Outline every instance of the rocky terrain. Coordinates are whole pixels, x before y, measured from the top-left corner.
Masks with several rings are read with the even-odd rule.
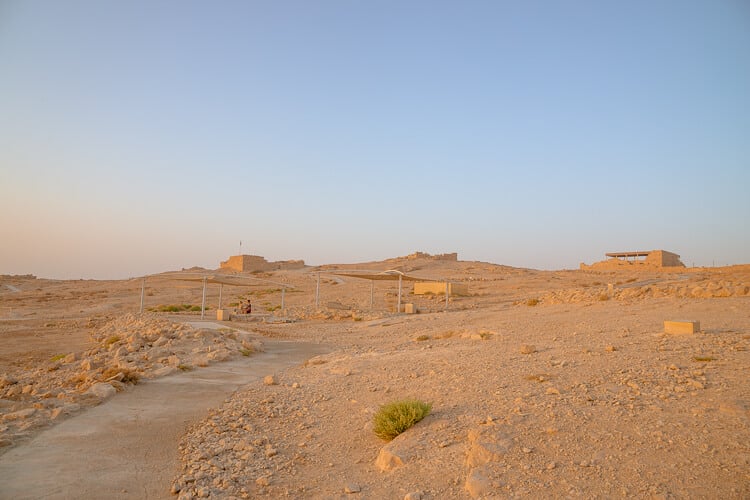
[[[374,309],[369,309],[370,283],[334,276],[332,268],[321,269],[321,306],[313,307],[318,268],[286,271],[260,276],[295,286],[283,311],[276,308],[280,290],[267,285],[223,290],[226,303],[249,299],[261,310],[253,322],[229,322],[224,329],[194,328],[200,313],[131,315],[138,307],[136,283],[112,283],[105,294],[97,282],[46,282],[8,277],[2,281],[18,289],[0,296],[14,311],[0,318],[0,332],[8,348],[0,356],[0,373],[5,373],[0,403],[7,446],[38,431],[35,413],[45,420],[102,399],[92,394],[93,387],[127,388],[131,375],[143,380],[260,349],[243,331],[275,339],[323,343],[332,351],[247,385],[199,421],[175,444],[181,455],[172,484],[164,484],[164,497],[188,498],[407,498],[608,497],[669,498],[702,497],[748,498],[750,492],[750,392],[745,381],[750,367],[750,266],[658,272],[534,271],[477,263],[422,259],[418,257],[370,265],[470,284],[470,296],[449,298],[416,296],[405,288],[403,300],[417,305],[420,315],[393,314],[397,292],[393,283],[377,284]],[[381,405],[405,398],[416,398],[433,404],[431,415],[389,443],[374,436],[371,419]],[[155,280],[148,286],[147,305],[197,303],[201,289]],[[701,332],[681,335],[664,334],[664,320],[700,320]],[[209,290],[208,304],[217,308],[218,290]]]
[[[92,347],[82,352],[63,352],[43,362],[8,370],[0,376],[0,408],[2,412],[0,431],[0,445],[8,446],[30,435],[30,431],[36,430],[86,407],[98,404],[139,381],[168,375],[180,370],[190,370],[243,355],[247,356],[261,349],[261,345],[246,334],[230,329],[222,332],[206,329],[199,329],[147,315],[141,316],[128,314],[111,320],[97,327],[95,319],[90,321]]]

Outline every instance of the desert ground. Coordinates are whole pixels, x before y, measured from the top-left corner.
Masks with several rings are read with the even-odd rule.
[[[198,268],[145,280],[144,312],[140,314],[142,279],[58,281],[26,276],[3,276],[0,286],[0,498],[309,498],[410,499],[547,497],[750,498],[750,267],[538,271],[478,262],[446,261],[422,256],[351,265],[334,265],[252,274],[257,284],[221,287],[222,307],[232,308],[250,299],[254,314],[239,321],[216,322],[220,285],[207,286],[205,318],[201,321],[202,283],[174,279],[176,275],[216,274]],[[20,480],[18,460],[54,446],[54,432],[79,432],[78,450],[98,435],[86,429],[108,424],[110,443],[95,456],[84,452],[68,460],[70,477],[45,489],[47,468],[26,467]],[[336,274],[357,269],[376,271],[395,269],[415,277],[468,283],[466,296],[413,295],[411,282],[404,282],[402,302],[416,305],[419,314],[396,313],[398,282],[375,281],[371,308],[371,281]],[[372,417],[382,404],[413,397],[433,405],[429,416],[388,443],[374,435]],[[700,333],[665,334],[664,320],[699,320]],[[113,468],[124,469],[118,460],[136,461],[137,474],[114,478],[103,471],[110,458]],[[170,403],[179,399],[167,417],[147,418],[149,408]],[[138,433],[145,435],[125,457],[116,445]],[[140,404],[138,425],[112,417]],[[232,384],[211,381],[233,372]],[[286,285],[283,310],[279,283]],[[195,383],[193,401],[184,398]]]

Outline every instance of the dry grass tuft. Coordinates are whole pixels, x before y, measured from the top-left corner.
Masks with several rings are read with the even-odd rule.
[[[126,383],[137,384],[141,376],[134,370],[128,368],[122,367],[110,367],[105,369],[101,375],[101,380],[105,381],[121,373],[123,374],[123,378],[119,382]]]
[[[425,341],[430,339],[431,338],[427,335],[420,335],[414,339],[416,340],[414,341]]]
[[[693,360],[697,362],[710,362],[715,360],[717,359],[711,356],[696,356],[692,358],[694,359]]]
[[[420,421],[430,413],[431,409],[431,405],[417,400],[402,400],[383,405],[373,417],[373,430],[376,435],[382,439],[390,441]]]
[[[535,298],[531,298],[526,301],[526,305],[529,306],[535,306],[539,304],[539,300]]]

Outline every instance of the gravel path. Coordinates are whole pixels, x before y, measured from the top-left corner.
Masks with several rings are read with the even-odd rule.
[[[30,441],[0,456],[0,499],[75,498],[170,498],[169,489],[178,467],[178,442],[188,425],[205,417],[208,409],[219,405],[241,386],[260,380],[267,375],[328,351],[325,346],[293,342],[263,340],[265,351],[241,360],[222,363],[147,382],[118,395],[106,402],[69,419],[43,432]],[[203,323],[204,328],[219,325]]]

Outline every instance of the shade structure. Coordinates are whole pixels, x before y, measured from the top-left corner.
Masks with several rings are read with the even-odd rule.
[[[141,293],[141,314],[143,311],[143,296],[145,288],[145,282],[146,278],[156,278],[171,279],[181,281],[203,282],[203,289],[201,309],[201,319],[204,319],[205,315],[206,287],[208,283],[214,284],[238,286],[246,286],[258,283],[267,283],[281,287],[282,296],[281,299],[281,308],[284,309],[284,304],[285,290],[288,288],[294,289],[295,287],[291,285],[254,277],[228,275],[217,273],[165,273],[161,274],[151,275],[143,277],[143,285]],[[222,291],[220,288],[220,302],[219,307],[221,307],[221,301]]]
[[[437,281],[429,278],[421,278],[409,275],[397,270],[389,270],[381,272],[353,271],[351,272],[333,272],[329,274],[370,280],[373,285],[375,281],[399,281],[397,312],[401,313],[402,285],[402,281]],[[373,305],[373,288],[371,285],[371,309]]]

